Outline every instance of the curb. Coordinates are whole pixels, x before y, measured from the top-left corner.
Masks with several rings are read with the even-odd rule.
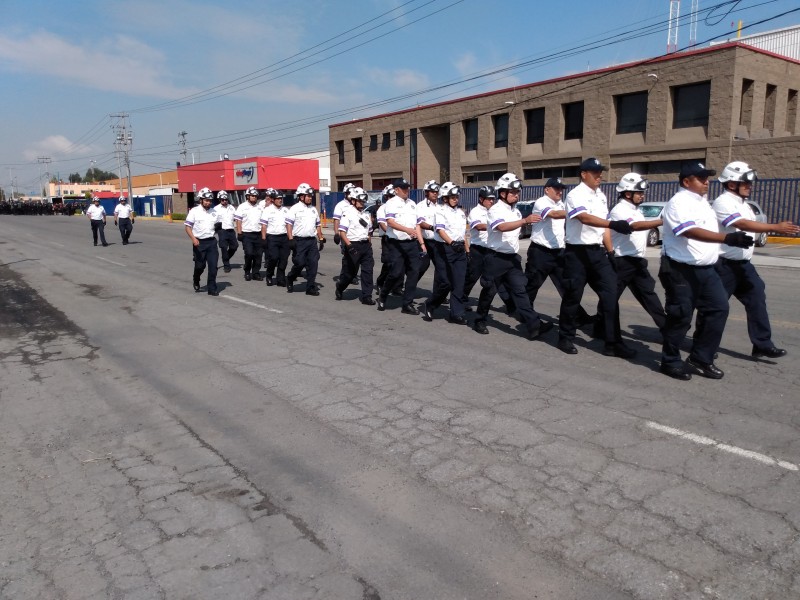
[[[769,243],[773,243],[791,245],[800,245],[800,237],[788,237],[772,236],[768,236]]]

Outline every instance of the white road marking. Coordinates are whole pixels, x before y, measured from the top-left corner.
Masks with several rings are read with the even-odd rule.
[[[708,446],[771,466],[777,466],[792,471],[800,471],[800,466],[790,462],[777,459],[764,454],[752,451],[722,443],[707,437],[695,434],[654,422],[649,421],[645,423],[649,428],[678,437],[682,438],[695,443]]]
[[[102,257],[97,256],[96,258],[121,267],[126,267],[126,265],[121,263],[116,262]]]
[[[220,297],[241,303],[250,306],[262,309],[269,312],[273,312],[279,314],[283,314],[283,311],[271,308],[249,301],[239,298],[227,295],[221,295]]]

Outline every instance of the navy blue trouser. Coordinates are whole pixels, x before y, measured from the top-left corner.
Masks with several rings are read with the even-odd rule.
[[[431,298],[427,303],[432,309],[441,305],[447,297],[451,292],[450,311],[450,317],[463,317],[465,311],[464,296],[464,284],[466,276],[467,266],[466,253],[463,246],[455,248],[442,242],[437,242],[434,257],[434,263],[438,276],[435,280],[435,285]]]
[[[268,259],[266,265],[266,276],[272,278],[277,273],[277,284],[281,286],[285,285],[285,273],[290,253],[287,234],[267,234],[267,241]]]
[[[693,266],[678,262],[662,256],[659,278],[665,290],[666,298],[665,308],[666,314],[666,321],[663,332],[662,366],[681,368],[680,346],[690,328],[694,309],[699,312],[690,357],[701,363],[710,364],[719,347],[729,312],[728,297],[719,275],[713,265],[703,266]]]
[[[351,284],[360,268],[361,271],[361,300],[372,298],[374,261],[371,243],[368,239],[364,241],[352,241],[350,246],[358,251],[355,256],[342,243],[344,249],[343,266],[336,287],[341,293]]]
[[[505,287],[516,306],[516,310],[529,330],[537,329],[541,322],[539,316],[532,308],[525,288],[527,280],[521,266],[521,257],[516,253],[503,253],[487,250],[483,278],[490,284],[482,287],[476,312],[478,320],[486,320],[493,299],[497,289],[501,284]]]
[[[227,267],[230,266],[230,259],[238,249],[239,245],[238,243],[235,229],[221,229],[217,232],[218,240],[218,244],[223,265]]]
[[[464,304],[466,305],[470,294],[475,284],[480,280],[482,287],[494,284],[482,278],[487,254],[490,250],[484,246],[473,245],[470,248],[467,270],[464,287]],[[514,309],[513,302],[504,286],[500,285],[492,295],[497,294],[510,310]]]
[[[218,269],[218,250],[214,237],[201,239],[198,246],[193,246],[194,269],[193,276],[193,283],[200,284],[200,277],[206,268],[208,268],[207,283],[207,291],[212,292],[217,290],[216,278]]]
[[[121,236],[123,243],[127,243],[132,232],[133,227],[132,222],[130,218],[118,218],[118,226]]]
[[[388,238],[386,248],[391,270],[385,281],[380,293],[381,298],[385,299],[387,294],[398,285],[402,284],[405,276],[405,288],[403,294],[403,305],[407,306],[413,303],[417,285],[420,259],[420,247],[417,240],[400,240]]]
[[[561,298],[564,296],[563,273],[563,259],[564,249],[560,248],[553,249],[531,242],[528,249],[525,271],[528,282],[526,288],[531,305],[535,307],[535,301],[539,290],[549,277]],[[578,320],[583,323],[589,323],[591,318],[581,305],[578,311]]]
[[[563,284],[564,288],[559,317],[559,339],[571,341],[575,338],[581,299],[587,282],[599,297],[599,317],[603,322],[606,343],[611,344],[616,341],[614,333],[617,308],[617,277],[604,248],[598,245],[581,245],[567,244],[564,254]]]
[[[263,251],[262,241],[260,232],[243,232],[243,245],[245,258],[244,261],[244,274],[250,273],[251,275],[259,274],[261,265],[261,259]]]
[[[316,237],[309,237],[301,238],[295,237],[296,243],[296,247],[292,258],[293,264],[288,276],[293,280],[300,276],[303,270],[306,269],[307,290],[315,286],[318,266],[319,256],[318,243]]]
[[[91,219],[91,226],[94,244],[96,245],[98,240],[98,235],[99,233],[100,240],[103,245],[107,244],[104,234],[104,227],[105,225],[102,220]]]

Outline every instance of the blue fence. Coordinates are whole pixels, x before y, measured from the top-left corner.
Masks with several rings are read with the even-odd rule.
[[[770,222],[789,221],[800,222],[800,178],[762,179],[757,182],[751,199],[760,204]],[[668,201],[679,189],[677,182],[651,182],[647,192],[646,201]],[[478,187],[461,187],[461,205],[468,212],[478,203]],[[322,197],[322,207],[330,219],[332,215],[334,206],[345,196],[340,192],[331,192]],[[544,195],[544,185],[523,187],[520,201],[534,200]],[[605,183],[600,186],[609,200],[609,209],[617,201],[616,183]],[[722,192],[722,185],[715,180],[710,183],[708,198],[714,199]],[[424,197],[421,189],[411,190],[411,198],[418,202]],[[370,192],[371,197],[379,197],[380,191]],[[567,186],[565,194],[575,185]]]

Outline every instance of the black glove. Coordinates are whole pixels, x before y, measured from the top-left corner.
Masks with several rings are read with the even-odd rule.
[[[359,222],[363,227],[368,227],[368,223],[365,219],[361,218],[360,217]]]
[[[357,259],[360,254],[359,249],[354,246],[351,244],[348,249],[348,251],[350,255],[353,259]]]
[[[296,249],[297,243],[295,239],[293,238],[288,240],[288,244],[289,248],[291,251],[295,251]]]
[[[460,241],[452,241],[450,245],[452,249],[455,253],[460,254],[465,252],[465,246],[464,242]]]
[[[220,222],[216,222],[214,225],[214,229],[217,233],[218,232],[222,229],[222,225]]]
[[[427,255],[427,251],[425,249],[421,249],[419,256],[420,259],[424,259]]]
[[[751,248],[754,244],[754,239],[746,234],[744,231],[737,231],[725,235],[724,242],[727,246],[742,248]]]
[[[237,240],[240,242],[242,242],[244,238],[244,237],[243,233],[238,233],[237,236]]]
[[[336,232],[333,237],[333,240],[336,245],[339,245],[340,241],[340,236],[338,232]]]
[[[321,251],[322,251],[326,242],[326,238],[321,238],[320,240],[319,238],[318,250]]]
[[[609,221],[609,229],[621,234],[630,235],[633,231],[633,229],[629,223],[625,220],[618,220],[614,221]]]

